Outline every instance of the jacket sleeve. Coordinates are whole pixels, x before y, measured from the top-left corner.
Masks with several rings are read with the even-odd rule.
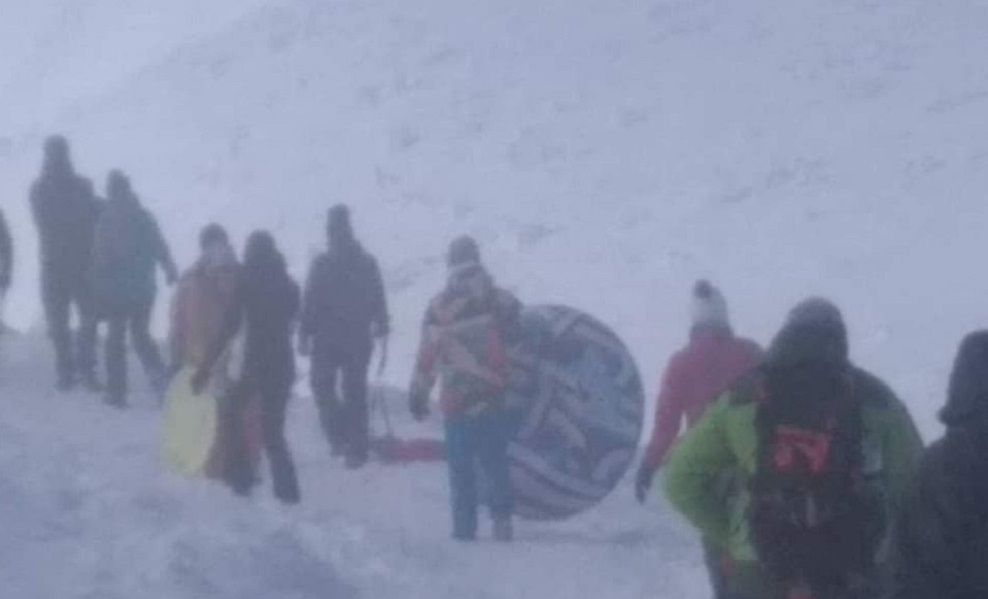
[[[923,442],[915,425],[905,406],[894,396],[886,414],[886,424],[883,442],[883,452],[886,463],[887,488],[892,513],[897,513],[904,502],[923,452]]]
[[[666,457],[681,429],[684,412],[683,396],[686,386],[686,377],[680,360],[674,357],[666,368],[657,402],[654,427],[651,439],[646,452],[643,465],[653,471],[659,468]]]
[[[3,212],[0,212],[0,292],[6,292],[9,288],[12,280],[13,264],[13,245],[9,227]]]
[[[371,278],[372,286],[373,318],[372,322],[376,324],[378,333],[382,335],[387,335],[390,331],[390,321],[387,304],[385,288],[382,275],[377,260],[371,259]]]
[[[665,493],[672,506],[714,543],[720,546],[727,546],[730,535],[728,508],[716,492],[711,492],[722,473],[736,467],[736,461],[728,442],[726,427],[728,412],[731,408],[729,396],[725,396],[718,401],[684,437],[671,454],[665,468]]]
[[[302,300],[299,334],[304,338],[309,338],[313,337],[316,331],[316,325],[318,317],[318,297],[321,284],[321,258],[316,258],[311,264],[306,280]]]
[[[421,338],[417,355],[415,371],[411,385],[411,392],[413,396],[429,396],[436,382],[437,376],[437,369],[440,352],[439,341],[434,332],[434,316],[431,303],[424,316],[421,334]]]
[[[170,280],[176,280],[178,277],[178,271],[173,259],[172,254],[166,240],[156,219],[152,217],[150,220],[150,225],[151,232],[154,237],[155,251],[155,259]]]
[[[953,558],[952,539],[957,539],[959,506],[955,505],[948,496],[948,488],[941,473],[930,467],[929,461],[925,461],[915,484],[906,496],[895,530],[892,587],[889,599],[925,599],[955,597],[956,583],[964,579],[957,566],[957,560]]]

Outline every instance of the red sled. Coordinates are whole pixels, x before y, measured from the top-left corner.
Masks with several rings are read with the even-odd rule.
[[[388,464],[404,464],[420,462],[440,462],[446,460],[446,452],[444,442],[434,439],[400,439],[392,434],[374,437],[371,441],[371,450],[373,454],[380,462]]]

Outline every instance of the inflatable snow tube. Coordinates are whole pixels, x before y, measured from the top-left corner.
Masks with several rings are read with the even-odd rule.
[[[617,486],[634,459],[643,423],[644,395],[640,375],[632,357],[620,339],[604,325],[588,315],[574,309],[560,306],[540,306],[526,309],[515,338],[511,339],[511,383],[506,402],[517,427],[509,449],[512,482],[517,514],[525,518],[540,520],[559,520],[573,516],[597,504]]]

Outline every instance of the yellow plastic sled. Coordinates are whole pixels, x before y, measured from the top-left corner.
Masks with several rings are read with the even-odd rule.
[[[212,454],[217,435],[218,405],[217,399],[205,392],[199,395],[194,394],[191,384],[195,369],[186,366],[174,378],[165,396],[165,406],[163,440],[163,457],[167,465],[177,473],[191,477],[203,476]]]

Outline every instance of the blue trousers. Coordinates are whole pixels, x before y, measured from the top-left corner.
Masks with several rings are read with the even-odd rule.
[[[445,438],[449,471],[453,524],[453,536],[458,539],[475,539],[477,531],[479,495],[477,475],[479,465],[485,482],[486,500],[493,518],[509,517],[513,509],[513,500],[510,481],[507,449],[512,430],[510,419],[501,410],[475,415],[446,418],[445,427]]]

